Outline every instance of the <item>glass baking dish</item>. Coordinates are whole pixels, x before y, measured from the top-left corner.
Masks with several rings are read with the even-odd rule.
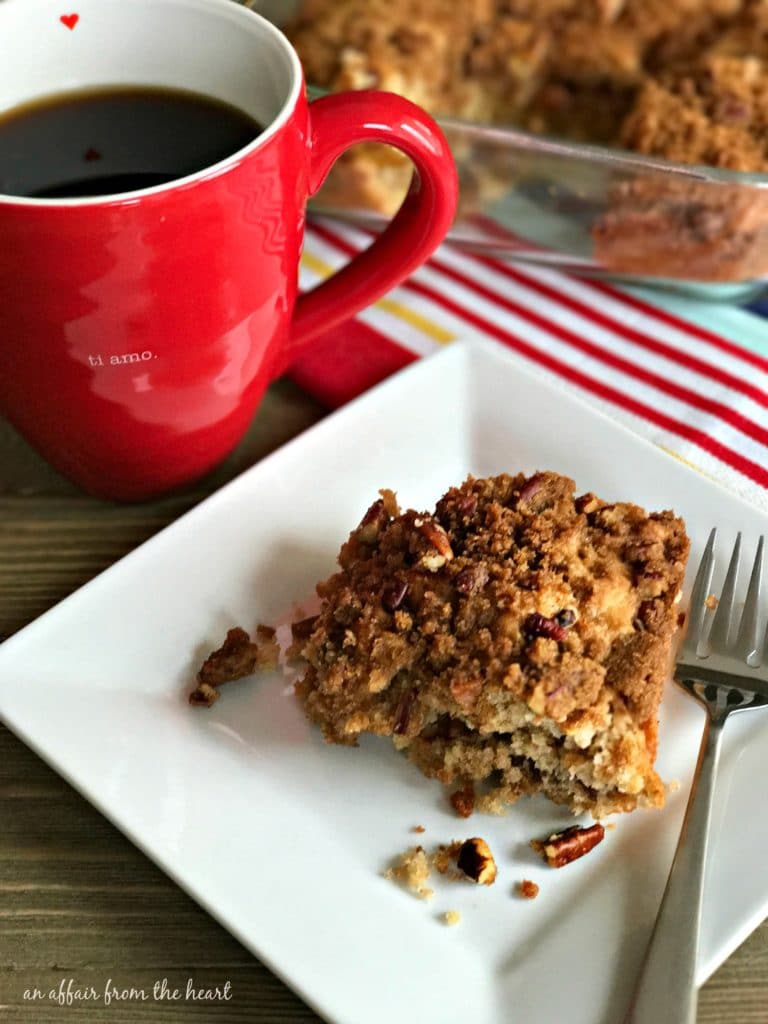
[[[461,249],[596,277],[681,290],[712,301],[745,301],[764,291],[768,281],[768,177],[672,163],[622,151],[543,137],[509,127],[438,117],[456,159],[461,185],[460,208],[448,239]],[[385,224],[403,196],[410,173],[403,159],[380,148],[363,147],[338,163],[314,204],[314,210],[378,229]],[[295,0],[249,0],[249,5],[280,25],[295,9]]]

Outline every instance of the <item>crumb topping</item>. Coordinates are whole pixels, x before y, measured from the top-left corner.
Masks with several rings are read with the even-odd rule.
[[[434,891],[426,885],[430,875],[430,864],[424,849],[420,846],[415,846],[407,850],[398,856],[393,864],[385,871],[385,877],[395,881],[416,895],[419,899],[428,900],[434,896]]]

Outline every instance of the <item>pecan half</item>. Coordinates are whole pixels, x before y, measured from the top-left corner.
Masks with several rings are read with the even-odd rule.
[[[395,721],[393,727],[393,731],[395,735],[402,735],[406,733],[410,721],[411,713],[416,697],[416,689],[406,690],[400,699],[395,714]]]
[[[444,565],[454,557],[449,538],[442,526],[433,519],[419,519],[414,520],[414,526],[418,532],[428,543],[434,551],[429,551],[421,557],[420,564],[431,571],[435,571]]]
[[[551,867],[560,868],[585,855],[603,840],[605,833],[604,825],[597,823],[589,827],[573,826],[558,833],[554,833],[544,840],[532,840],[530,845]]]
[[[474,515],[478,506],[478,499],[476,495],[471,493],[462,496],[457,500],[456,507],[458,512],[461,516],[470,517]]]
[[[360,526],[365,526],[381,522],[386,515],[384,507],[384,503],[382,499],[376,499],[369,507],[360,522]]]
[[[497,874],[496,864],[488,844],[482,838],[476,837],[467,840],[462,844],[458,854],[457,865],[467,876],[479,884],[490,885],[495,881]]]
[[[543,481],[540,475],[536,474],[527,480],[522,487],[518,495],[518,504],[529,501],[533,497],[540,491],[543,485]]]
[[[389,522],[389,517],[383,500],[379,499],[372,504],[363,517],[357,531],[357,535],[360,541],[366,544],[375,544],[381,531]]]
[[[291,628],[292,638],[294,642],[304,642],[308,640],[313,632],[319,616],[313,615],[291,624]]]
[[[392,584],[387,587],[382,593],[381,601],[384,608],[391,612],[395,612],[401,605],[408,591],[408,582],[403,580],[395,580]]]
[[[525,632],[532,637],[545,637],[559,642],[565,639],[567,635],[567,628],[560,624],[556,619],[546,617],[539,613],[533,613],[526,618],[524,625]]]
[[[456,576],[455,583],[456,588],[461,594],[470,595],[481,589],[488,582],[488,572],[484,565],[478,564],[464,569]]]

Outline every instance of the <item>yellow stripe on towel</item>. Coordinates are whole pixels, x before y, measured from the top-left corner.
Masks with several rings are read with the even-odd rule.
[[[720,482],[718,478],[709,473],[673,449],[658,443],[658,447],[667,454],[681,463],[708,479],[716,482]]]
[[[428,318],[393,299],[386,297],[376,302],[375,307],[407,323],[434,341],[440,344],[446,344],[455,340],[456,334],[444,328]],[[307,269],[324,278],[331,276],[334,272],[334,268],[314,254],[305,251],[302,255],[302,263]]]

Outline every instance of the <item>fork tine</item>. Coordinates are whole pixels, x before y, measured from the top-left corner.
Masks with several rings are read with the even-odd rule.
[[[761,535],[753,564],[748,590],[739,627],[735,653],[753,667],[757,667],[760,662],[759,656],[760,652],[758,631],[761,600],[762,566],[764,539]]]
[[[685,641],[686,647],[691,648],[694,654],[702,638],[702,632],[707,610],[705,602],[710,590],[714,566],[714,548],[717,532],[716,528],[712,528],[711,532],[698,568],[692,591],[690,602],[689,623]]]
[[[722,592],[712,624],[708,640],[708,644],[711,651],[724,650],[728,647],[730,638],[740,557],[741,539],[741,532],[739,532],[735,542]]]

